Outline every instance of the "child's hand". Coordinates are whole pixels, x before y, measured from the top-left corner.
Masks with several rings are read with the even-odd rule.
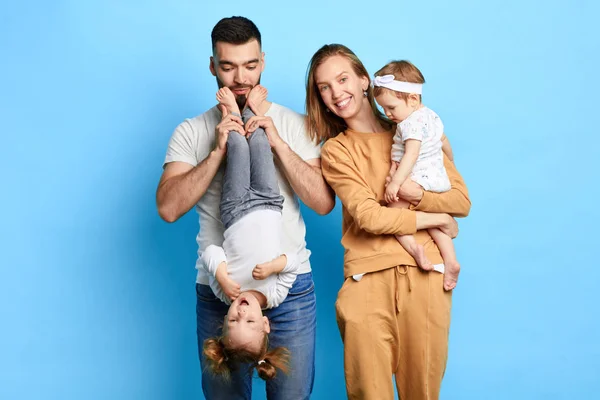
[[[284,255],[282,255],[271,261],[264,263],[256,265],[252,272],[253,279],[258,280],[262,280],[273,274],[277,274],[281,272],[284,268],[287,262],[287,257]]]
[[[217,268],[216,279],[219,284],[228,298],[233,301],[239,296],[241,292],[241,288],[239,284],[232,280],[228,275],[227,268],[227,264],[223,261]]]
[[[399,183],[392,180],[387,184],[386,189],[386,191],[384,197],[384,198],[387,203],[391,203],[395,202],[399,200],[397,195],[400,188],[400,184]]]

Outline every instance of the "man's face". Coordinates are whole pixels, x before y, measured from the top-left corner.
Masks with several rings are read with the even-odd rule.
[[[254,39],[244,44],[238,45],[222,42],[217,42],[213,55],[210,59],[210,72],[216,77],[219,88],[224,87],[228,87],[236,97],[236,100],[241,109],[245,105],[247,96],[250,90],[255,86],[260,83],[260,77],[264,67],[264,54],[261,49],[257,40]]]

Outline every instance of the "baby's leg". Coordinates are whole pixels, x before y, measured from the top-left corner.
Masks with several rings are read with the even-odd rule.
[[[248,140],[250,159],[250,186],[253,192],[259,194],[261,199],[264,199],[264,204],[275,206],[281,206],[283,202],[279,189],[272,151],[266,134],[263,128],[258,128],[252,134]],[[245,122],[255,115],[250,108],[246,108],[243,113],[242,118]]]
[[[413,235],[394,235],[398,241],[402,246],[415,260],[418,266],[424,270],[428,271],[433,269],[433,265],[426,256],[423,246],[417,243]],[[409,203],[403,200],[401,200],[396,202],[388,204],[388,207],[395,208],[408,208]]]
[[[460,266],[456,258],[455,250],[452,239],[437,228],[433,228],[428,230],[431,236],[437,245],[444,260],[444,289],[448,291],[454,289],[456,286],[458,277],[460,270]]]
[[[413,235],[396,235],[395,237],[403,247],[415,260],[418,266],[424,270],[429,271],[433,269],[433,265],[428,259],[425,254],[424,247],[417,243]]]
[[[268,90],[260,85],[256,85],[250,92],[247,99],[246,104],[246,108],[250,108],[254,114],[262,116],[265,114],[261,112],[263,103],[266,99],[268,94]]]
[[[229,88],[225,87],[219,89],[216,95],[216,98],[218,102],[226,107],[230,113],[234,113],[240,116],[240,111],[238,106],[234,95]]]

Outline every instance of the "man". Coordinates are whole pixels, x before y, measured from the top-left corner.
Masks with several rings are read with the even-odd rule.
[[[268,399],[292,400],[309,398],[314,380],[316,305],[309,255],[305,241],[305,226],[299,211],[298,198],[319,214],[327,214],[335,205],[333,194],[321,175],[319,146],[310,140],[305,132],[304,117],[275,103],[265,102],[266,114],[254,120],[265,130],[276,159],[280,190],[285,200],[282,214],[284,235],[282,241],[285,252],[298,253],[303,261],[298,276],[285,301],[278,307],[264,312],[271,322],[270,347],[287,347],[292,355],[289,375],[281,374],[267,384]],[[202,347],[205,338],[219,336],[228,306],[215,297],[209,286],[208,276],[198,267],[203,249],[212,244],[221,246],[224,239],[219,209],[222,181],[221,165],[225,158],[227,137],[230,131],[245,133],[256,128],[244,127],[240,118],[215,106],[201,115],[185,121],[176,128],[168,147],[163,173],[157,191],[157,203],[160,216],[168,222],[174,222],[195,205],[199,214],[200,230],[197,239],[199,250],[197,283],[197,332],[202,371],[202,386],[206,399],[250,399],[252,380],[244,367],[233,374],[230,383],[214,377],[204,367]],[[264,65],[260,33],[253,22],[243,17],[222,18],[216,25],[211,33],[213,54],[210,58],[210,71],[216,78],[218,86],[231,88],[241,109],[251,88],[259,84]]]

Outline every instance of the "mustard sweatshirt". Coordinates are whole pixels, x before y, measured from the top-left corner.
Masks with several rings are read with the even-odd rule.
[[[369,133],[347,130],[334,138],[327,140],[322,149],[321,159],[323,175],[343,204],[342,238],[341,242],[345,250],[344,261],[344,276],[377,271],[400,265],[417,265],[415,261],[398,242],[393,235],[415,234],[416,241],[423,245],[430,261],[435,264],[443,262],[439,250],[426,230],[416,231],[416,211],[447,213],[457,217],[464,217],[468,215],[471,205],[465,183],[452,162],[444,156],[444,164],[452,187],[450,191],[442,193],[425,192],[419,204],[408,209],[387,208],[383,199],[385,191],[385,179],[389,172],[391,160],[390,156],[394,131],[383,133]]]

